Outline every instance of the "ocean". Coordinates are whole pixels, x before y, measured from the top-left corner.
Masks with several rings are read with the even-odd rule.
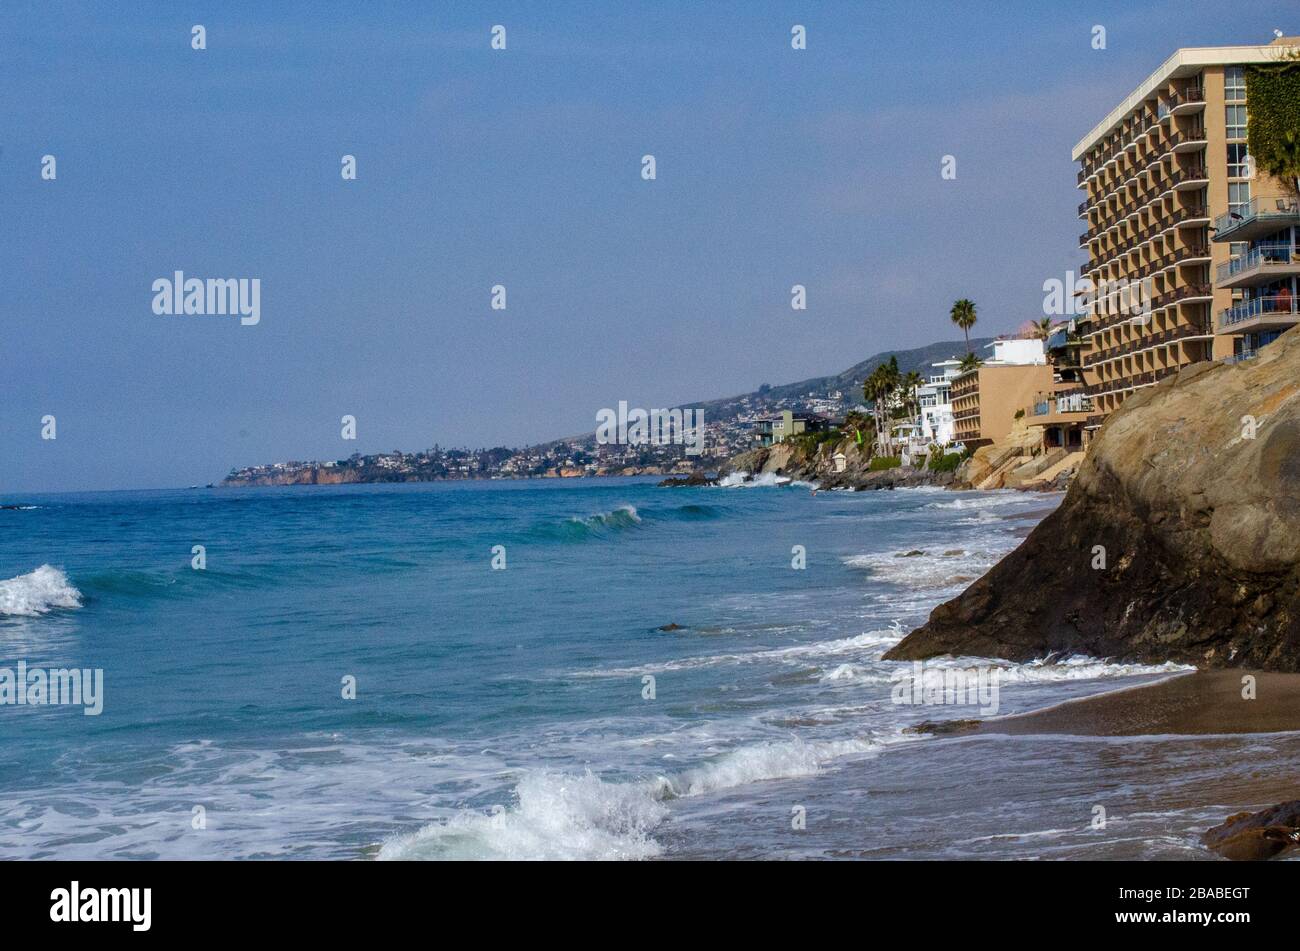
[[[884,651],[1014,546],[1060,499],[1043,493],[930,491],[820,492],[768,478],[755,485],[667,489],[638,478],[92,493],[8,498],[0,523],[0,667],[102,669],[102,713],[89,717],[77,705],[0,705],[0,858],[596,859],[1201,857],[1195,833],[1222,818],[1205,788],[1225,789],[1263,762],[1295,761],[1295,738],[1109,738],[919,736],[906,728],[922,721],[983,716],[970,704],[899,704],[896,687],[913,665],[881,661]],[[1028,664],[958,658],[938,665],[996,676],[998,716],[1167,676],[1181,668],[1055,657]],[[1109,833],[1096,828],[1097,806],[1109,817]]]

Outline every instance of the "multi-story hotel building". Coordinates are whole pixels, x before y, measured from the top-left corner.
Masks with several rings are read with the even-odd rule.
[[[1279,234],[1296,223],[1293,204],[1288,217],[1283,213],[1286,188],[1254,171],[1247,157],[1247,93],[1244,66],[1278,61],[1285,45],[1300,45],[1300,38],[1284,37],[1267,46],[1180,48],[1074,147],[1073,158],[1082,164],[1076,182],[1088,194],[1078,213],[1088,226],[1079,242],[1089,255],[1084,271],[1093,288],[1079,324],[1085,387],[1093,407],[1087,427],[1094,429],[1129,395],[1194,362],[1233,356],[1258,344],[1246,334],[1275,330],[1283,313],[1277,304],[1242,304],[1253,298],[1249,288],[1273,288],[1282,257]],[[1248,240],[1266,239],[1252,260]],[[1289,230],[1290,250],[1294,251],[1295,230]]]

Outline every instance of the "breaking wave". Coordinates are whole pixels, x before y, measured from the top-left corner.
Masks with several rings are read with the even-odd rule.
[[[38,616],[59,608],[78,608],[82,606],[81,593],[69,583],[67,576],[63,571],[45,563],[31,572],[0,582],[0,616]]]
[[[752,783],[813,775],[831,760],[844,756],[874,753],[888,744],[909,739],[901,735],[832,741],[771,741],[742,746],[680,773],[631,782],[608,782],[589,772],[576,776],[544,771],[530,771],[516,785],[514,807],[495,807],[488,812],[463,811],[410,834],[393,837],[383,844],[377,856],[379,860],[621,860],[654,858],[663,850],[651,835],[667,816],[666,801],[720,791]]]

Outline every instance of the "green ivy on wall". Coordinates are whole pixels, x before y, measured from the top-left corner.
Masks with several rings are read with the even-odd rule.
[[[1288,58],[1280,63],[1247,66],[1245,70],[1248,108],[1248,150],[1257,168],[1285,182],[1293,189],[1300,191],[1300,63],[1298,58]]]

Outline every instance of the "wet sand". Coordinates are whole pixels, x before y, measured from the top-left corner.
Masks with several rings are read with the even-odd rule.
[[[1300,731],[1300,675],[1234,669],[1196,672],[1145,685],[1066,702],[1050,708],[1019,715],[986,720],[973,727],[974,733],[1014,735],[1033,734],[1058,734],[1090,736],[1191,735],[1268,733]],[[1254,677],[1254,699],[1244,699],[1243,677]]]

